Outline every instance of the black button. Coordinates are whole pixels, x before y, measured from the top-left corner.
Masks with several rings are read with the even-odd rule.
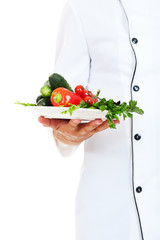
[[[138,90],[139,92],[139,88],[140,89],[138,85],[134,85],[136,86],[133,86],[133,90],[137,92]]]
[[[142,187],[138,186],[136,189],[136,191],[137,193],[141,193],[142,191]]]
[[[132,38],[132,42],[133,44],[137,44],[138,43],[138,39],[136,38]]]
[[[135,140],[140,140],[141,138],[142,137],[138,134],[137,134],[134,136]]]

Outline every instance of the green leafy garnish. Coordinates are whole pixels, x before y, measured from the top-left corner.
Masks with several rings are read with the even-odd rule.
[[[144,111],[138,107],[137,106],[137,101],[131,100],[130,99],[129,104],[128,106],[126,102],[120,103],[120,101],[116,103],[111,99],[107,100],[104,98],[102,99],[96,103],[93,103],[89,108],[89,103],[86,103],[82,100],[79,105],[68,104],[70,105],[68,109],[62,112],[64,114],[68,113],[69,112],[71,116],[74,110],[75,111],[76,109],[83,108],[98,109],[102,111],[102,112],[106,110],[107,111],[108,111],[106,115],[104,116],[108,119],[109,127],[115,129],[116,129],[116,125],[111,121],[114,119],[119,120],[119,117],[117,116],[121,116],[122,114],[124,121],[127,117],[132,118],[133,114],[132,113],[134,112],[141,115],[144,114]]]
[[[69,103],[70,106],[69,109],[66,110],[61,113],[63,114],[67,114],[65,113],[69,112],[71,117],[72,114],[74,110],[75,111],[77,109],[82,108],[83,103],[82,106],[80,102],[80,105],[76,105],[72,104]],[[82,101],[81,100],[81,102],[82,102]],[[83,102],[84,102],[84,101],[83,100]],[[63,106],[64,106],[64,105],[63,104]]]
[[[15,104],[19,104],[25,106],[38,106],[36,104],[28,103],[22,103],[18,101],[16,101]]]

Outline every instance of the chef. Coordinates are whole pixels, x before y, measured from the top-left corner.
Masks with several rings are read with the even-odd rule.
[[[144,110],[144,115],[134,114],[132,118],[126,118],[125,122],[120,116],[120,121],[114,120],[117,129],[109,129],[108,122],[97,119],[88,123],[81,123],[81,120],[60,120],[39,118],[39,122],[47,127],[51,127],[59,150],[64,157],[72,154],[83,141],[84,145],[84,159],[76,199],[76,240],[160,240],[160,129],[159,125],[160,113],[160,59],[160,0],[70,0],[65,3],[58,34],[55,67],[54,71],[64,76],[73,88],[77,85],[81,84],[94,93],[101,88],[101,96],[115,101],[128,102],[132,99],[137,101],[139,107]]]

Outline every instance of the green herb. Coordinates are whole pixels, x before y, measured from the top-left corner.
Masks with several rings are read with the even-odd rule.
[[[22,103],[18,101],[16,101],[15,104],[18,104],[26,106],[38,106],[36,104],[28,103]]]
[[[69,109],[66,110],[61,113],[64,114],[65,114],[69,112],[71,117],[72,114],[74,110],[75,112],[76,109],[83,108],[83,106],[87,106],[87,104],[82,100],[80,104],[81,105],[77,105],[71,104],[69,103],[70,106]],[[63,106],[64,108],[64,105]]]
[[[106,115],[104,116],[107,118],[109,125],[110,128],[116,129],[116,125],[111,121],[114,119],[119,120],[119,117],[117,116],[121,116],[122,114],[124,121],[127,117],[132,118],[133,114],[132,113],[134,112],[141,115],[144,114],[144,111],[137,106],[137,101],[131,100],[130,99],[129,104],[128,106],[126,102],[120,103],[120,101],[116,103],[111,99],[107,100],[104,98],[102,99],[96,103],[93,103],[90,108],[89,105],[89,103],[86,103],[82,100],[80,104],[81,105],[76,105],[70,104],[70,106],[67,110],[62,112],[64,114],[68,113],[69,112],[71,116],[74,110],[81,108],[85,108],[98,109],[102,111],[102,112],[106,110],[107,111],[108,111]]]

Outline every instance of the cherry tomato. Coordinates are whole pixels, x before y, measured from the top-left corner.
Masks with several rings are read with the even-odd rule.
[[[85,91],[85,88],[81,85],[77,85],[75,89],[75,93],[79,95],[79,96],[83,96]]]
[[[83,98],[83,100],[85,103],[89,102],[89,106],[90,106],[94,103],[94,99],[90,96],[85,96],[87,97]]]
[[[75,89],[75,93],[83,98],[85,98],[87,96],[91,96],[92,95],[91,91],[86,90],[84,87],[85,86],[79,85],[77,85]]]
[[[97,96],[93,95],[92,92],[85,89],[84,86],[80,85],[77,85],[75,89],[75,93],[78,95],[87,103],[88,100],[90,102],[90,106],[92,103],[96,103],[98,101]]]

